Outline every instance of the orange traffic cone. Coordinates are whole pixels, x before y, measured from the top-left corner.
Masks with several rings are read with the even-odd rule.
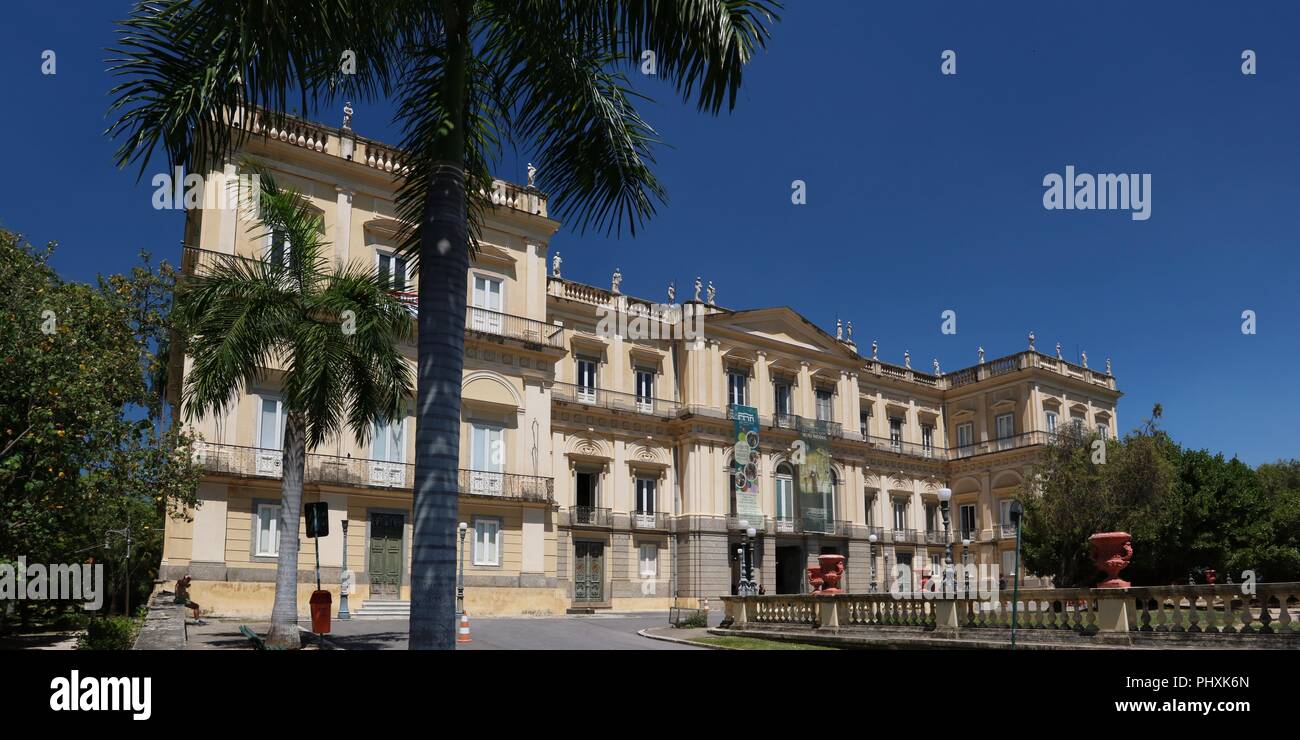
[[[472,642],[470,631],[469,620],[467,614],[462,614],[459,626],[457,638],[457,643],[468,643]]]

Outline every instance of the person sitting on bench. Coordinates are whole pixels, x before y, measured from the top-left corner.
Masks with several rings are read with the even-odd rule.
[[[175,603],[183,605],[193,610],[194,620],[199,621],[200,605],[189,599],[189,588],[192,578],[187,574],[177,581],[175,597]]]

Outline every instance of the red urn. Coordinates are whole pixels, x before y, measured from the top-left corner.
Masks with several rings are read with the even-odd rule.
[[[1119,572],[1128,565],[1132,557],[1131,534],[1124,532],[1107,532],[1092,535],[1089,540],[1091,547],[1091,556],[1097,568],[1107,574],[1108,578],[1099,584],[1097,588],[1128,588],[1132,584],[1118,577]]]
[[[845,557],[837,554],[826,554],[818,556],[819,566],[808,566],[809,581],[814,595],[826,595],[843,593],[839,586],[843,578]]]

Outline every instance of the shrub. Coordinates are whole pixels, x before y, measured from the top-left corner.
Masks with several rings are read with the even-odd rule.
[[[115,616],[90,620],[86,634],[79,638],[77,645],[78,650],[128,650],[132,648],[140,625],[138,620],[122,616]]]

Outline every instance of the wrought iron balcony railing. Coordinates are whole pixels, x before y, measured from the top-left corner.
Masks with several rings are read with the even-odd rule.
[[[536,320],[512,315],[473,306],[468,306],[466,312],[465,329],[484,336],[514,339],[529,344],[560,349],[564,347],[562,327]]]
[[[570,526],[579,526],[607,528],[612,526],[611,509],[587,506],[571,506],[570,511]]]
[[[904,543],[913,544],[918,543],[918,538],[917,531],[912,529],[895,529],[891,531],[891,541],[894,543]]]
[[[664,530],[668,529],[669,523],[669,518],[667,514],[663,512],[656,512],[634,511],[629,514],[629,519],[630,527],[634,529],[645,530]]]
[[[763,516],[747,516],[735,514],[729,514],[726,520],[728,529],[735,531],[742,531],[741,521],[747,521],[749,526],[754,528],[760,532],[764,532],[768,530],[767,517]]]
[[[586,405],[601,408],[639,413],[668,418],[675,417],[682,405],[675,401],[566,383],[557,382],[552,385],[552,400]]]
[[[414,464],[316,453],[308,453],[305,460],[304,482],[349,486],[413,490]],[[282,450],[200,442],[195,447],[194,455],[196,463],[208,473],[254,478],[280,478],[282,474]],[[483,496],[541,502],[553,502],[553,478],[496,472],[461,469],[458,473],[458,493],[462,495]]]
[[[924,533],[924,539],[926,544],[945,544],[946,542],[945,533],[941,530],[926,530]]]

